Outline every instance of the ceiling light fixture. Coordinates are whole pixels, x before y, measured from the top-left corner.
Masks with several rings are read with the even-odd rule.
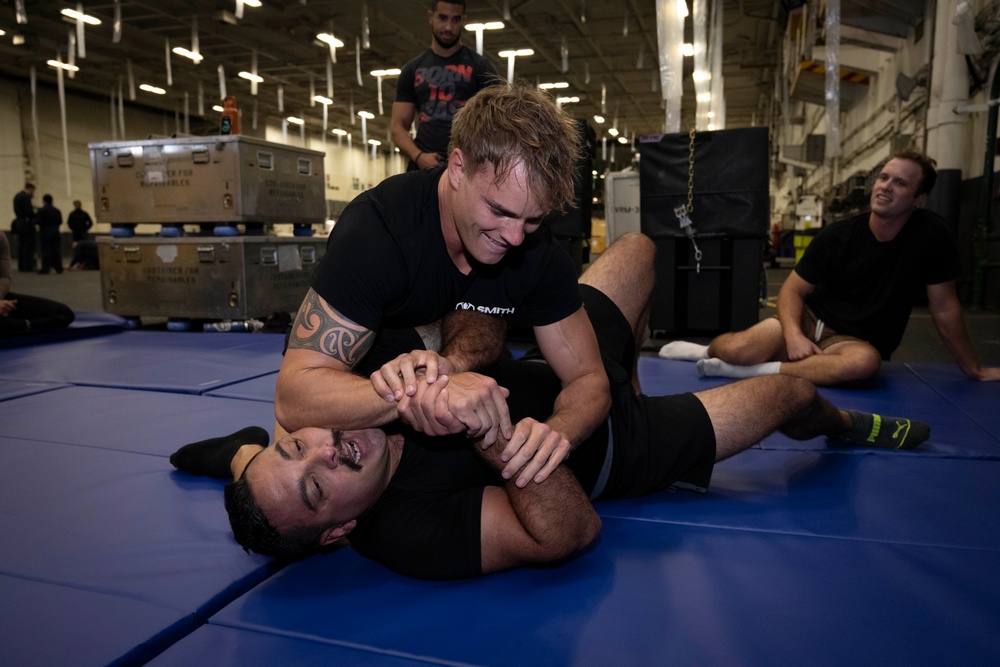
[[[604,116],[598,115],[594,115],[594,121],[598,124],[602,124],[606,121],[605,120]]]
[[[506,25],[501,21],[491,21],[493,22],[477,23],[472,23],[466,24],[465,29],[470,31],[491,30],[496,30],[503,29]]]
[[[50,67],[56,68],[60,68],[68,71],[77,72],[79,71],[79,67],[75,65],[70,64],[61,62],[56,60],[48,60],[47,63]]]
[[[465,29],[476,33],[476,51],[479,55],[483,55],[483,36],[484,30],[497,30],[505,28],[503,21],[492,21],[494,22],[478,23],[474,23],[466,24]]]
[[[526,49],[508,50],[502,51],[498,54],[501,58],[505,58],[534,55],[533,49],[528,48]]]
[[[543,83],[539,84],[539,88],[544,90],[551,89],[564,89],[569,87],[569,82],[553,82],[551,83]]]
[[[508,82],[512,82],[514,79],[514,72],[515,58],[519,56],[530,56],[534,54],[534,50],[529,48],[527,49],[507,50],[499,52],[499,56],[502,58],[506,58],[508,63],[508,69],[507,78]]]
[[[333,102],[333,100],[327,97],[320,95],[315,95],[312,99],[315,101],[325,105],[331,105]]]
[[[101,25],[101,21],[95,17],[79,12],[73,9],[67,8],[61,10],[61,14],[71,19],[81,21],[89,25]]]
[[[237,75],[240,77],[248,80],[252,82],[261,83],[265,80],[262,77],[246,71],[242,71]]]
[[[159,95],[165,95],[166,90],[162,88],[148,84],[140,84],[139,88],[144,91]]]
[[[190,59],[196,63],[200,63],[203,59],[202,55],[189,50],[183,47],[173,47],[172,52],[183,57]]]
[[[305,124],[304,120],[300,118],[292,116],[286,118],[287,122],[292,124],[301,126]]]
[[[343,47],[344,43],[339,39],[332,35],[327,33],[321,33],[316,35],[316,39],[329,45],[338,48]]]

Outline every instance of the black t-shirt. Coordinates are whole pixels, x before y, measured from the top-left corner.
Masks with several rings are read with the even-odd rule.
[[[879,242],[870,230],[868,213],[837,222],[821,230],[810,244],[795,269],[800,277],[816,287],[805,299],[805,304],[835,331],[871,342],[885,360],[889,358],[901,341],[916,295],[927,286],[957,279],[960,269],[956,242],[944,219],[924,209],[917,209],[896,237],[889,242]]]
[[[397,82],[396,101],[414,104],[417,112],[418,126],[415,142],[422,152],[435,152],[446,158],[450,136],[452,119],[457,111],[478,91],[496,81],[497,73],[491,62],[468,47],[464,46],[448,58],[440,57],[429,48],[403,67]]]
[[[468,276],[462,274],[448,255],[441,227],[437,185],[443,170],[407,172],[387,179],[374,188],[360,195],[345,209],[329,238],[327,251],[310,280],[311,287],[336,310],[359,325],[373,331],[406,329],[434,322],[455,308],[472,309],[503,318],[523,311],[532,326],[543,326],[559,321],[580,309],[581,301],[577,287],[575,267],[563,247],[536,234],[528,235],[520,247],[511,249],[500,264],[492,266],[475,265]]]
[[[387,488],[372,507],[361,516],[348,539],[359,553],[405,575],[429,579],[454,579],[481,575],[481,515],[483,487],[504,485],[502,478],[475,453],[465,436],[431,437],[407,431],[401,460]],[[550,414],[561,385],[551,368],[545,363],[505,360],[485,372],[512,391],[508,404],[514,424],[527,416],[544,421]],[[600,471],[608,441],[606,424],[601,426],[566,462],[588,493]]]

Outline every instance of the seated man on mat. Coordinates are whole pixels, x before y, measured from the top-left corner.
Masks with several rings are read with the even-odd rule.
[[[696,361],[700,375],[742,378],[776,373],[807,379],[816,385],[835,385],[864,381],[874,376],[899,345],[918,291],[925,288],[931,314],[940,337],[962,371],[973,380],[1000,381],[1000,368],[982,368],[969,337],[955,287],[959,264],[956,240],[943,219],[921,208],[936,179],[935,161],[918,152],[908,149],[895,154],[883,167],[872,189],[869,213],[834,223],[819,232],[780,289],[776,317],[765,319],[747,330],[718,336],[707,347],[686,341],[675,341],[662,346],[660,357]]]
[[[744,450],[777,429],[797,440],[825,435],[852,445],[911,449],[929,437],[929,427],[916,421],[836,409],[805,380],[780,376],[756,378],[693,394],[651,398],[640,393],[634,372],[636,328],[642,326],[653,281],[653,243],[641,234],[629,234],[606,251],[580,278],[580,292],[597,334],[611,388],[611,416],[541,483],[518,469],[530,460],[518,447],[533,436],[545,442],[558,434],[542,420],[550,414],[561,384],[551,367],[536,360],[501,361],[489,371],[508,392],[509,414],[518,419],[512,437],[484,447],[482,438],[434,437],[393,429],[335,430],[305,427],[264,448],[268,435],[259,428],[185,446],[170,458],[175,467],[190,472],[236,478],[224,491],[235,538],[246,548],[267,555],[294,558],[347,537],[358,552],[405,575],[437,579],[475,576],[518,566],[562,561],[582,551],[595,541],[602,527],[591,501],[642,495],[675,486],[706,488],[715,462]],[[413,398],[447,422],[447,382],[420,382]],[[621,279],[623,271],[633,275],[627,286]]]
[[[64,304],[44,298],[11,292],[12,276],[12,266],[9,242],[4,232],[0,231],[0,335],[10,333],[20,333],[64,328],[69,326],[75,318],[73,311]]]

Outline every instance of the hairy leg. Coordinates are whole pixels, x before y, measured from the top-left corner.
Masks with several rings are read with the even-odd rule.
[[[831,386],[868,380],[880,370],[881,358],[875,348],[866,342],[853,340],[835,343],[826,348],[823,352],[798,361],[784,361],[780,368],[780,374],[806,379],[818,386]]]
[[[814,387],[807,382],[798,379],[775,375],[747,379],[695,394],[705,407],[712,421],[716,439],[716,460],[722,460],[746,449],[780,428],[811,403],[817,395]]]
[[[768,318],[743,331],[722,334],[714,339],[709,345],[708,352],[709,357],[720,359],[729,364],[745,366],[767,362],[785,360],[785,345],[780,322],[774,318]]]
[[[626,233],[612,244],[580,277],[579,282],[598,289],[613,301],[629,323],[636,342],[636,365],[632,368],[633,386],[640,391],[637,369],[638,353],[645,341],[649,312],[649,303],[655,279],[653,264],[655,246],[650,238],[641,233]]]

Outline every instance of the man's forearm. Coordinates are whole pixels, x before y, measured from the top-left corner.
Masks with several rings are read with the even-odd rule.
[[[585,493],[572,473],[566,466],[560,465],[543,484],[529,484],[521,489],[515,483],[516,475],[503,484],[511,505],[524,530],[532,538],[536,550],[529,560],[550,561],[567,557],[589,545],[600,533],[601,521]],[[505,443],[501,440],[494,446],[484,450],[478,442],[471,444],[482,458],[495,470],[501,471],[505,464],[499,457]]]
[[[571,448],[575,449],[590,436],[599,424],[606,419],[611,406],[610,389],[607,377],[603,371],[584,375],[565,385],[555,400],[552,416],[545,422],[569,440]]]
[[[448,358],[456,372],[473,371],[480,370],[496,362],[500,357],[504,348],[506,332],[506,324],[504,320],[474,311],[456,310],[447,314],[442,321],[442,345],[440,354]]]
[[[283,365],[278,377],[275,395],[275,413],[278,423],[289,432],[306,427],[318,427],[348,430],[375,427],[391,422],[397,417],[397,405],[386,401],[377,395],[369,379],[357,376],[350,372],[326,368],[291,369]]]

